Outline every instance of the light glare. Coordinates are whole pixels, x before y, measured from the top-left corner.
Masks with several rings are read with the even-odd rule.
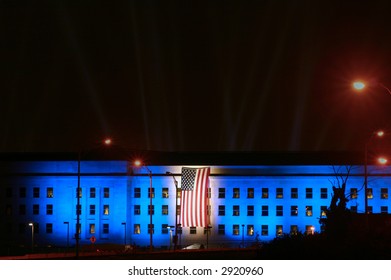
[[[354,83],[353,81],[353,88],[357,90],[363,90],[365,88],[365,84],[363,82],[359,81],[355,81]]]

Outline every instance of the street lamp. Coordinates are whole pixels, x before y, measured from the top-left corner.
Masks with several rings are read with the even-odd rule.
[[[152,205],[153,207],[152,198],[153,194],[152,193],[152,172],[147,166],[143,164],[141,160],[135,160],[134,163],[135,166],[140,167],[144,167],[147,171],[149,175],[150,182],[149,189],[150,202],[149,207],[150,207],[149,211],[150,219],[150,251],[154,250],[153,249],[153,240],[152,215]]]
[[[169,245],[169,250],[171,250],[172,238],[172,230],[173,230],[175,226],[173,225],[169,226],[167,226],[167,228],[169,231],[170,240],[168,241],[170,242]],[[175,247],[174,248],[175,250]]]
[[[242,224],[242,248],[244,248],[244,226],[246,225]]]
[[[209,225],[204,228],[206,232],[206,247],[208,250],[209,241],[209,237],[210,229],[213,227]]]
[[[76,197],[77,195],[76,215],[76,231],[75,235],[76,245],[76,258],[80,257],[79,256],[79,244],[81,228],[80,222],[81,206],[80,202],[81,194],[81,189],[80,185],[81,173],[80,168],[81,170],[81,164],[82,150],[80,149],[78,153],[77,175],[77,191]],[[103,142],[104,145],[108,146],[112,144],[112,140],[110,138],[106,138]]]
[[[124,244],[126,247],[127,242],[126,244],[126,222],[123,222],[120,224],[124,225]]]
[[[166,172],[166,174],[171,175],[172,175],[174,182],[176,194],[175,197],[176,202],[175,205],[175,212],[174,210],[175,218],[175,227],[174,244],[174,251],[175,251],[177,246],[178,240],[178,217],[177,213],[178,205],[178,182],[175,177],[171,172]]]
[[[34,223],[32,222],[30,222],[29,225],[31,228],[31,250],[33,253],[34,249]]]
[[[63,223],[67,225],[67,254],[69,251],[69,222],[65,222]]]
[[[359,92],[364,90],[367,86],[367,84],[365,82],[357,80],[352,83],[352,87]],[[371,82],[373,83],[368,83],[368,86],[378,86],[382,88],[388,92],[391,96],[391,91],[388,87],[381,83],[377,82]]]

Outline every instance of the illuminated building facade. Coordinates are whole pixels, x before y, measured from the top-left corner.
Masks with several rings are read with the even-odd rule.
[[[97,244],[130,244],[142,247],[150,247],[150,229],[154,248],[170,248],[175,235],[176,213],[181,211],[178,205],[180,193],[176,188],[175,179],[181,187],[181,170],[183,166],[193,167],[210,166],[211,170],[208,195],[209,201],[208,213],[210,220],[210,228],[178,228],[178,246],[183,247],[196,243],[212,248],[225,247],[251,246],[258,242],[269,241],[283,234],[294,234],[298,232],[309,234],[321,231],[319,219],[330,204],[333,185],[338,187],[346,173],[347,167],[352,166],[347,184],[346,195],[349,199],[348,208],[355,212],[363,213],[365,204],[364,187],[364,168],[359,154],[339,154],[335,157],[327,154],[217,154],[213,153],[197,154],[178,154],[162,153],[157,156],[149,155],[148,168],[151,172],[151,177],[144,167],[132,167],[129,160],[115,159],[88,159],[81,161],[80,184],[80,246],[88,245],[93,240]],[[38,156],[8,156],[1,159],[0,196],[0,226],[1,230],[0,239],[1,253],[8,253],[16,248],[47,247],[74,247],[77,215],[77,160],[71,157],[52,156],[43,158]],[[390,213],[391,207],[389,193],[391,185],[391,170],[389,166],[368,165],[368,211],[375,213]],[[152,178],[152,206],[148,195]],[[150,226],[150,214],[152,210],[152,226]]]

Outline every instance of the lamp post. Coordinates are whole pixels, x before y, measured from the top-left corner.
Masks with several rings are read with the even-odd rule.
[[[127,242],[126,244],[126,222],[125,222],[120,223],[124,226],[124,244],[126,247]]]
[[[204,228],[206,232],[206,247],[208,250],[209,242],[209,234],[211,228],[213,228],[209,225],[208,225]]]
[[[34,223],[32,222],[30,222],[29,225],[31,228],[31,251],[33,254],[34,248]]]
[[[69,222],[65,222],[63,223],[67,225],[67,252],[69,252]]]
[[[176,204],[175,202],[175,212],[174,210],[175,218],[175,227],[174,244],[174,251],[175,251],[177,246],[178,240],[178,217],[177,213],[178,205],[178,182],[175,177],[171,172],[166,172],[166,174],[172,175],[174,182],[176,194],[175,197]]]
[[[147,171],[149,176],[150,182],[149,187],[150,201],[149,205],[150,227],[150,251],[154,250],[153,249],[153,239],[152,216],[152,205],[153,207],[152,198],[153,194],[152,193],[152,171],[145,165],[139,160],[136,160],[134,163],[135,166],[143,166]]]
[[[242,224],[242,248],[244,248],[244,226],[246,225]]]

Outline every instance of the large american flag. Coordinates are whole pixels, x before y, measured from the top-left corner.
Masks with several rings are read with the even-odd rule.
[[[181,223],[182,227],[204,227],[208,225],[207,216],[207,194],[209,182],[210,167],[202,168],[192,168],[182,167],[181,188]]]

